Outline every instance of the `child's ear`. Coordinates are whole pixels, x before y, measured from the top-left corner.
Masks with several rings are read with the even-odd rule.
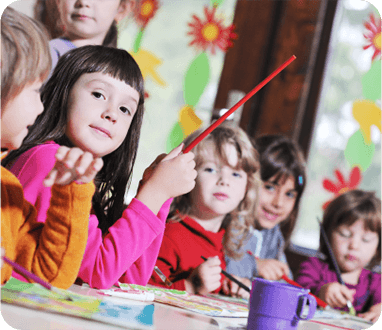
[[[136,0],[122,0],[119,6],[117,15],[116,15],[114,19],[118,23],[122,20],[130,13],[133,11],[136,5]]]

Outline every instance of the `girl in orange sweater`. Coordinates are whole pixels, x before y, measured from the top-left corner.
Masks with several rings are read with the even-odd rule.
[[[58,287],[67,288],[73,284],[77,275],[86,245],[88,220],[94,186],[91,182],[103,164],[102,160],[78,148],[60,147],[56,154],[56,163],[44,181],[45,186],[52,186],[52,197],[46,223],[43,224],[36,222],[36,209],[24,199],[22,186],[15,176],[1,166],[1,244],[5,251],[5,255],[43,279]],[[46,32],[33,20],[10,8],[5,8],[1,21],[1,146],[2,150],[18,149],[28,131],[28,126],[32,125],[36,118],[43,110],[39,91],[50,70],[51,63]],[[1,270],[1,285],[11,277],[12,269],[7,263]],[[75,183],[74,180],[85,184]]]

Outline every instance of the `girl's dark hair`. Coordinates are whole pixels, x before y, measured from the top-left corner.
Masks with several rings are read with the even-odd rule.
[[[300,200],[306,184],[306,164],[303,154],[299,145],[289,138],[287,136],[275,134],[276,135],[266,135],[258,137],[255,141],[255,144],[260,156],[260,172],[262,181],[266,182],[275,177],[272,183],[278,183],[288,177],[293,175],[295,182],[295,187],[297,195],[294,207],[289,217],[285,220],[280,225],[285,241],[285,246],[286,248],[289,244],[292,232],[295,226],[298,214]]]
[[[74,49],[61,56],[51,77],[43,88],[41,96],[44,107],[44,112],[37,119],[24,140],[21,148],[12,152],[3,160],[2,165],[6,166],[26,151],[35,146],[52,140],[61,145],[73,146],[65,135],[67,122],[68,100],[71,89],[80,76],[86,73],[100,72],[111,76],[124,82],[136,90],[140,96],[137,109],[125,139],[118,149],[103,157],[104,165],[96,177],[95,182],[97,188],[92,201],[94,211],[99,221],[99,226],[103,233],[121,217],[124,207],[124,197],[130,183],[137,152],[144,109],[144,84],[141,72],[137,64],[130,54],[125,50],[101,46],[90,45]]]
[[[370,192],[361,190],[351,190],[340,195],[330,202],[324,212],[322,226],[330,241],[331,234],[340,226],[345,225],[350,226],[358,220],[363,219],[365,228],[378,234],[379,238],[379,242],[376,254],[371,261],[369,266],[372,267],[380,264],[381,258],[381,200],[376,197],[374,192]],[[328,257],[329,253],[322,235],[320,235],[320,250],[324,255]]]

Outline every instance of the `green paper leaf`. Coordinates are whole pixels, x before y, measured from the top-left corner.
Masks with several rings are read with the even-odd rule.
[[[376,60],[372,65],[369,71],[363,76],[361,80],[362,86],[362,90],[364,98],[367,99],[375,101],[381,99],[381,62],[380,60]]]
[[[137,53],[140,47],[143,35],[143,31],[144,30],[140,29],[136,37],[133,48],[134,53]]]
[[[173,127],[167,140],[167,144],[166,151],[168,153],[173,149],[179,145],[183,141],[184,137],[184,133],[178,121]]]
[[[207,54],[203,52],[194,59],[191,64],[185,76],[184,83],[184,96],[185,104],[187,104],[195,107],[199,100],[209,80],[209,73],[210,69],[209,66],[209,62]]]
[[[211,6],[213,6],[217,7],[223,3],[225,1],[223,0],[210,0]]]
[[[349,139],[347,145],[344,152],[345,157],[348,162],[350,167],[359,166],[362,172],[363,172],[371,165],[375,150],[375,145],[372,141],[369,145],[365,143],[364,137],[361,130],[357,130]]]

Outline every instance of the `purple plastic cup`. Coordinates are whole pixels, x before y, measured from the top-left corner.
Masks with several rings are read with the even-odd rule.
[[[250,296],[249,313],[247,330],[264,329],[279,329],[288,330],[297,329],[299,320],[307,320],[313,318],[317,305],[315,298],[309,295],[310,290],[296,287],[288,284],[256,278],[252,283],[252,287]],[[306,307],[309,301],[309,310],[306,314]]]

